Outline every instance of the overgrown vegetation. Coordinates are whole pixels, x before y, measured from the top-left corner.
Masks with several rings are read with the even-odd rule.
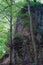
[[[8,48],[6,45],[9,39],[10,36],[10,31],[9,30],[10,30],[10,11],[11,10],[9,5],[10,5],[10,0],[7,0],[8,2],[6,2],[6,0],[0,0],[0,60],[6,52]],[[24,27],[26,25],[29,24],[29,21],[27,19],[25,19],[25,17],[28,17],[28,12],[26,12],[24,13],[21,11],[21,8],[18,8],[19,5],[21,7],[27,6],[27,3],[26,0],[24,2],[21,1],[17,3],[14,5],[14,4],[12,5],[12,21],[13,22],[12,25],[14,24],[17,18],[18,17],[24,18],[25,20],[23,21],[23,23],[22,23]],[[34,6],[35,4],[40,4],[40,2],[36,2],[36,3],[32,1],[30,3],[31,6]],[[13,2],[14,3],[14,2]],[[19,13],[18,13],[19,12]]]

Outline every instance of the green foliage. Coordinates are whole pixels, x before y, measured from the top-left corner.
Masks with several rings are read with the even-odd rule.
[[[20,6],[24,6],[28,4],[26,0],[22,1],[24,2],[20,1],[17,3],[16,4]]]
[[[10,10],[11,10],[9,6],[10,5],[10,0],[7,0],[8,1],[8,3],[6,2],[6,0],[0,0],[0,60],[3,57],[4,54],[6,54],[3,52],[8,51],[8,47],[7,47],[7,44],[9,40],[9,37],[10,37],[10,31],[9,31],[10,30]],[[16,18],[17,18],[17,14],[19,10],[20,9],[15,6],[15,5],[12,6],[12,17],[13,17],[12,20],[13,21],[12,24],[16,21]],[[9,4],[8,3],[9,3]],[[3,6],[2,6],[3,5]]]
[[[5,53],[3,52],[6,51],[4,52],[9,51],[7,50],[8,48],[6,45],[8,41],[9,36],[9,32],[5,33],[5,32],[1,34],[0,35],[0,60],[2,58]]]
[[[7,50],[8,52],[8,47],[6,46],[9,36],[9,26],[10,28],[8,20],[6,18],[2,18],[4,17],[1,15],[2,17],[0,17],[0,60],[6,52]]]
[[[25,13],[22,12],[22,7],[18,14],[19,17],[23,18],[24,17],[28,17],[28,11]],[[23,7],[27,6],[28,8],[28,4],[25,0],[25,2],[21,2],[20,4],[20,2],[16,4],[19,4],[19,6],[23,6]],[[38,2],[30,1],[30,6],[38,5],[42,3]],[[24,8],[24,10],[25,10],[25,9]]]
[[[42,4],[40,2],[36,2],[30,1],[30,5],[32,6]]]
[[[28,17],[28,13],[27,11],[24,15],[21,11],[21,9],[18,15],[18,16],[22,18],[27,17]]]
[[[11,4],[10,0],[0,0],[0,60],[3,56],[5,54],[2,52],[7,51],[8,47],[6,45],[8,41],[10,33],[9,31],[10,29],[9,30],[10,26],[10,22],[9,24],[10,20],[10,15],[11,7],[10,9],[11,6],[8,6]],[[28,17],[28,12],[27,12],[23,14],[21,11],[21,7],[26,6],[27,6],[27,2],[28,3],[26,0],[22,1],[24,2],[20,1],[19,2],[14,4],[15,5],[12,5],[12,19],[13,25],[16,20],[17,16],[23,18],[23,16],[25,20],[24,20],[22,24],[24,25],[22,26],[28,25],[26,24],[30,24],[29,23],[28,19],[25,19],[25,17]],[[40,4],[41,3],[37,2],[36,3],[32,1],[30,2],[31,6],[32,6],[36,4]],[[17,36],[22,37],[21,35],[17,35]],[[20,6],[20,8],[17,7]],[[14,1],[15,0],[11,0],[13,1]],[[15,2],[13,2],[13,3],[14,3]],[[19,13],[18,14],[18,12],[19,12]]]

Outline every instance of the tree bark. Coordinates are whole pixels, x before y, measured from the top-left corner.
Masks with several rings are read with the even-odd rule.
[[[12,65],[12,0],[10,0],[11,5],[10,10],[10,65]]]
[[[28,0],[28,12],[30,19],[30,31],[32,40],[32,44],[34,49],[35,59],[34,57],[35,61],[35,65],[37,65],[37,56],[36,49],[36,45],[34,39],[33,31],[32,26],[32,19],[30,9],[30,1]]]

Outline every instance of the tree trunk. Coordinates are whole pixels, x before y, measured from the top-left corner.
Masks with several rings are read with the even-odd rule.
[[[12,0],[10,0],[11,5],[10,10],[10,65],[12,65]]]
[[[30,11],[30,1],[28,0],[28,11],[30,19],[30,31],[32,40],[32,44],[34,49],[35,59],[34,57],[35,61],[35,65],[37,65],[37,58],[36,47],[34,39],[33,31],[32,26],[32,19]]]

